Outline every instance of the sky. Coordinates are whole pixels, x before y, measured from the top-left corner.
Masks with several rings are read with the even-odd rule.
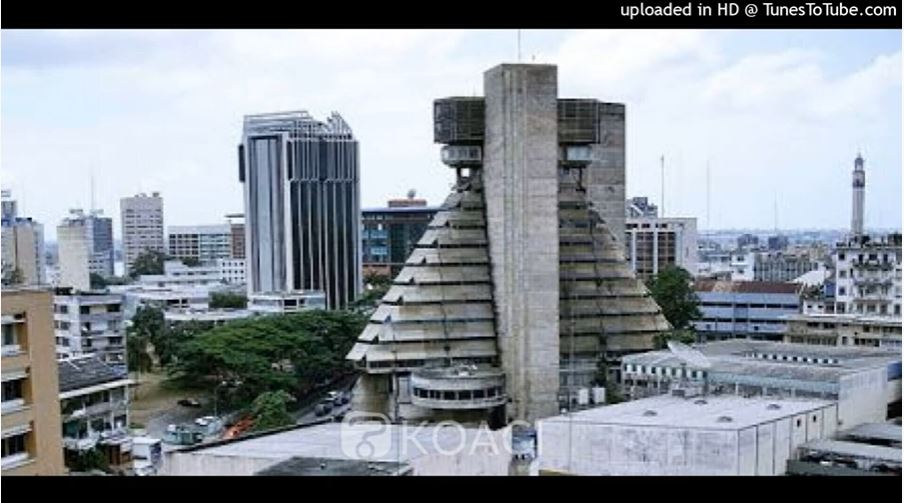
[[[165,225],[214,224],[243,209],[236,150],[245,114],[304,109],[320,119],[337,110],[359,139],[362,207],[380,206],[412,189],[435,205],[446,198],[454,176],[439,160],[439,146],[432,143],[432,100],[442,97],[482,95],[482,72],[500,63],[519,61],[518,36],[515,30],[212,30],[4,31],[0,32],[0,182],[20,203],[20,212],[45,224],[45,239],[55,240],[56,226],[71,208],[90,207],[93,177],[95,206],[114,218],[115,238],[120,239],[119,199],[143,191],[163,194]],[[851,172],[858,150],[867,161],[866,228],[900,228],[902,211],[901,30],[787,31],[600,30],[580,31],[522,30],[520,61],[559,65],[559,95],[625,103],[627,128],[627,194],[661,201],[660,156],[665,156],[665,215],[697,217],[700,229],[753,228],[846,228],[850,225]]]

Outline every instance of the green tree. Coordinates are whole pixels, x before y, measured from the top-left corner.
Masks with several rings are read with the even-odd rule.
[[[368,316],[374,311],[391,286],[393,279],[386,275],[370,272],[364,276],[364,290],[362,294],[349,308]]]
[[[654,299],[662,310],[663,314],[674,330],[685,330],[691,326],[690,322],[700,318],[699,300],[693,289],[693,279],[688,271],[676,266],[667,266],[656,275],[648,286]]]
[[[159,308],[147,306],[141,306],[136,311],[127,330],[127,339],[135,339],[140,342],[153,346],[154,353],[160,361],[161,365],[167,364],[170,360],[175,349],[173,341],[168,332],[163,311]]]
[[[70,463],[72,463],[70,467],[72,471],[81,472],[87,472],[93,470],[98,470],[107,471],[109,466],[105,456],[98,448],[93,448],[88,450],[80,452],[74,456]]]
[[[244,294],[224,292],[216,292],[211,294],[211,298],[209,304],[209,308],[225,308],[242,309],[246,308],[248,299]]]
[[[195,267],[200,265],[200,261],[198,258],[194,257],[186,257],[180,259],[185,266],[191,267]]]
[[[145,250],[137,256],[129,268],[129,276],[133,278],[144,275],[164,274],[164,263],[168,257],[164,253],[154,250]]]
[[[94,273],[90,273],[90,288],[100,290],[106,288],[107,284],[106,280],[100,274]]]
[[[345,357],[365,324],[366,317],[352,311],[330,311],[316,310],[277,316],[267,316],[234,321],[193,335],[177,343],[174,357],[170,362],[169,370],[173,379],[185,383],[199,384],[212,390],[223,381],[242,382],[228,394],[233,405],[246,405],[263,392],[282,390],[294,395],[307,391],[323,380],[337,377],[353,368]]]
[[[251,408],[251,413],[254,420],[254,424],[253,431],[263,431],[290,425],[294,424],[294,420],[288,412],[287,407],[288,402],[294,401],[294,397],[282,390],[271,392],[264,392],[257,396],[252,403]]]

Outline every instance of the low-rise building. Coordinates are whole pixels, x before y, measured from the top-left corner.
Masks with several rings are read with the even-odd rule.
[[[625,239],[626,247],[626,258],[639,278],[646,280],[658,274],[660,270],[668,266],[677,266],[686,270],[692,275],[698,274],[697,261],[697,225],[696,218],[675,218],[635,217],[627,216]]]
[[[67,461],[70,462],[86,451],[97,449],[103,453],[109,465],[115,469],[128,469],[131,462],[131,440],[128,433],[129,421],[129,386],[132,382],[124,370],[111,366],[96,356],[88,355],[63,359],[58,362],[60,408],[62,415],[63,444]]]
[[[791,282],[812,271],[824,271],[826,266],[808,253],[791,253],[779,251],[755,253],[754,266],[754,281]]]
[[[719,249],[705,249],[699,251],[697,266],[697,277],[737,281],[752,281],[754,277],[754,253],[746,251],[723,251]]]
[[[744,340],[734,340],[695,345],[700,354],[699,363],[691,363],[672,351],[657,351],[626,356],[622,365],[622,393],[630,399],[667,393],[677,384],[699,393],[726,393],[747,396],[759,395],[773,397],[818,398],[838,402],[838,422],[845,428],[865,422],[884,421],[891,411],[901,406],[901,355],[869,348],[831,347]]]
[[[809,441],[830,438],[837,428],[837,406],[830,401],[811,399],[746,398],[730,395],[689,398],[661,395],[538,420],[538,450],[537,471],[577,475],[635,476],[640,475],[784,475],[788,462],[797,447]]]
[[[853,475],[857,476],[876,475],[901,476],[902,461],[901,438],[901,425],[885,423],[867,423],[845,431],[839,432],[835,440],[815,440],[798,446],[796,459],[788,461],[788,473],[792,475]]]
[[[216,262],[219,269],[220,279],[227,284],[242,285],[246,285],[246,264],[244,258],[230,258],[226,259],[221,259]]]
[[[720,340],[732,338],[745,338],[775,340],[781,341],[787,330],[787,315],[799,313],[803,286],[793,283],[738,281],[699,280],[694,283],[695,293],[699,299],[700,319],[693,321],[693,325],[702,340]]]
[[[788,330],[784,338],[786,342],[835,346],[859,346],[885,348],[895,351],[900,351],[902,347],[902,329],[901,320],[890,317],[866,316],[851,314],[829,314],[806,313],[787,316]]]
[[[161,471],[162,475],[205,475],[236,476],[251,475],[274,470],[293,458],[320,459],[330,468],[331,463],[341,466],[348,463],[363,460],[375,463],[396,463],[410,467],[410,475],[507,475],[511,462],[510,434],[508,428],[494,431],[485,428],[467,428],[450,425],[427,425],[386,424],[379,422],[326,422],[321,424],[297,426],[232,440],[221,441],[167,452]]]
[[[2,296],[2,405],[2,457],[0,461],[3,476],[14,475],[65,475],[60,427],[60,412],[58,398],[58,380],[53,333],[52,307],[53,297],[49,290],[3,288]]]
[[[61,289],[54,298],[54,324],[58,357],[63,358],[86,354],[97,354],[103,361],[120,366],[126,366],[126,350],[122,296],[115,294],[88,292],[73,293],[71,290]]]
[[[171,324],[194,322],[209,324],[213,326],[245,318],[251,317],[254,313],[246,309],[200,309],[185,308],[181,309],[169,309],[164,312],[164,317],[167,322]]]
[[[211,265],[188,266],[177,260],[169,260],[164,263],[164,273],[159,275],[141,275],[138,280],[139,284],[154,286],[161,288],[204,287],[216,286],[224,284],[219,265],[215,263]]]
[[[322,291],[294,291],[292,292],[275,292],[251,294],[248,298],[248,310],[256,314],[282,314],[305,311],[315,309],[325,309],[326,305],[325,293]]]

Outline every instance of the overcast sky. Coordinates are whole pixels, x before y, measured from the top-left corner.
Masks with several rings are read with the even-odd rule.
[[[243,211],[236,157],[243,114],[303,109],[322,119],[333,109],[343,115],[360,141],[362,206],[379,206],[413,188],[435,205],[446,196],[453,176],[439,161],[439,147],[432,143],[432,100],[441,96],[482,94],[482,72],[501,62],[517,62],[516,31],[381,31],[2,31],[0,183],[13,191],[25,214],[44,222],[46,239],[55,239],[55,227],[70,208],[90,206],[90,176],[95,178],[96,206],[114,217],[115,235],[119,240],[119,198],[139,191],[163,193],[166,225],[221,223],[226,213]],[[776,202],[780,228],[846,228],[850,221],[850,172],[858,149],[867,161],[866,227],[901,227],[901,31],[556,31],[526,30],[522,32],[522,61],[558,64],[560,95],[627,103],[627,193],[660,200],[659,155],[666,157],[666,215],[697,217],[700,228],[773,228]],[[707,220],[706,165],[710,165],[711,205]]]

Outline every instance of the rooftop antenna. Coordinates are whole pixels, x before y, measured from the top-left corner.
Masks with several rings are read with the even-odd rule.
[[[664,155],[661,155],[660,161],[661,167],[661,203],[660,207],[661,217],[665,217],[665,196],[664,173]]]
[[[711,230],[710,211],[710,203],[711,191],[710,178],[710,164],[709,159],[707,159],[706,166],[706,226],[707,230]]]

